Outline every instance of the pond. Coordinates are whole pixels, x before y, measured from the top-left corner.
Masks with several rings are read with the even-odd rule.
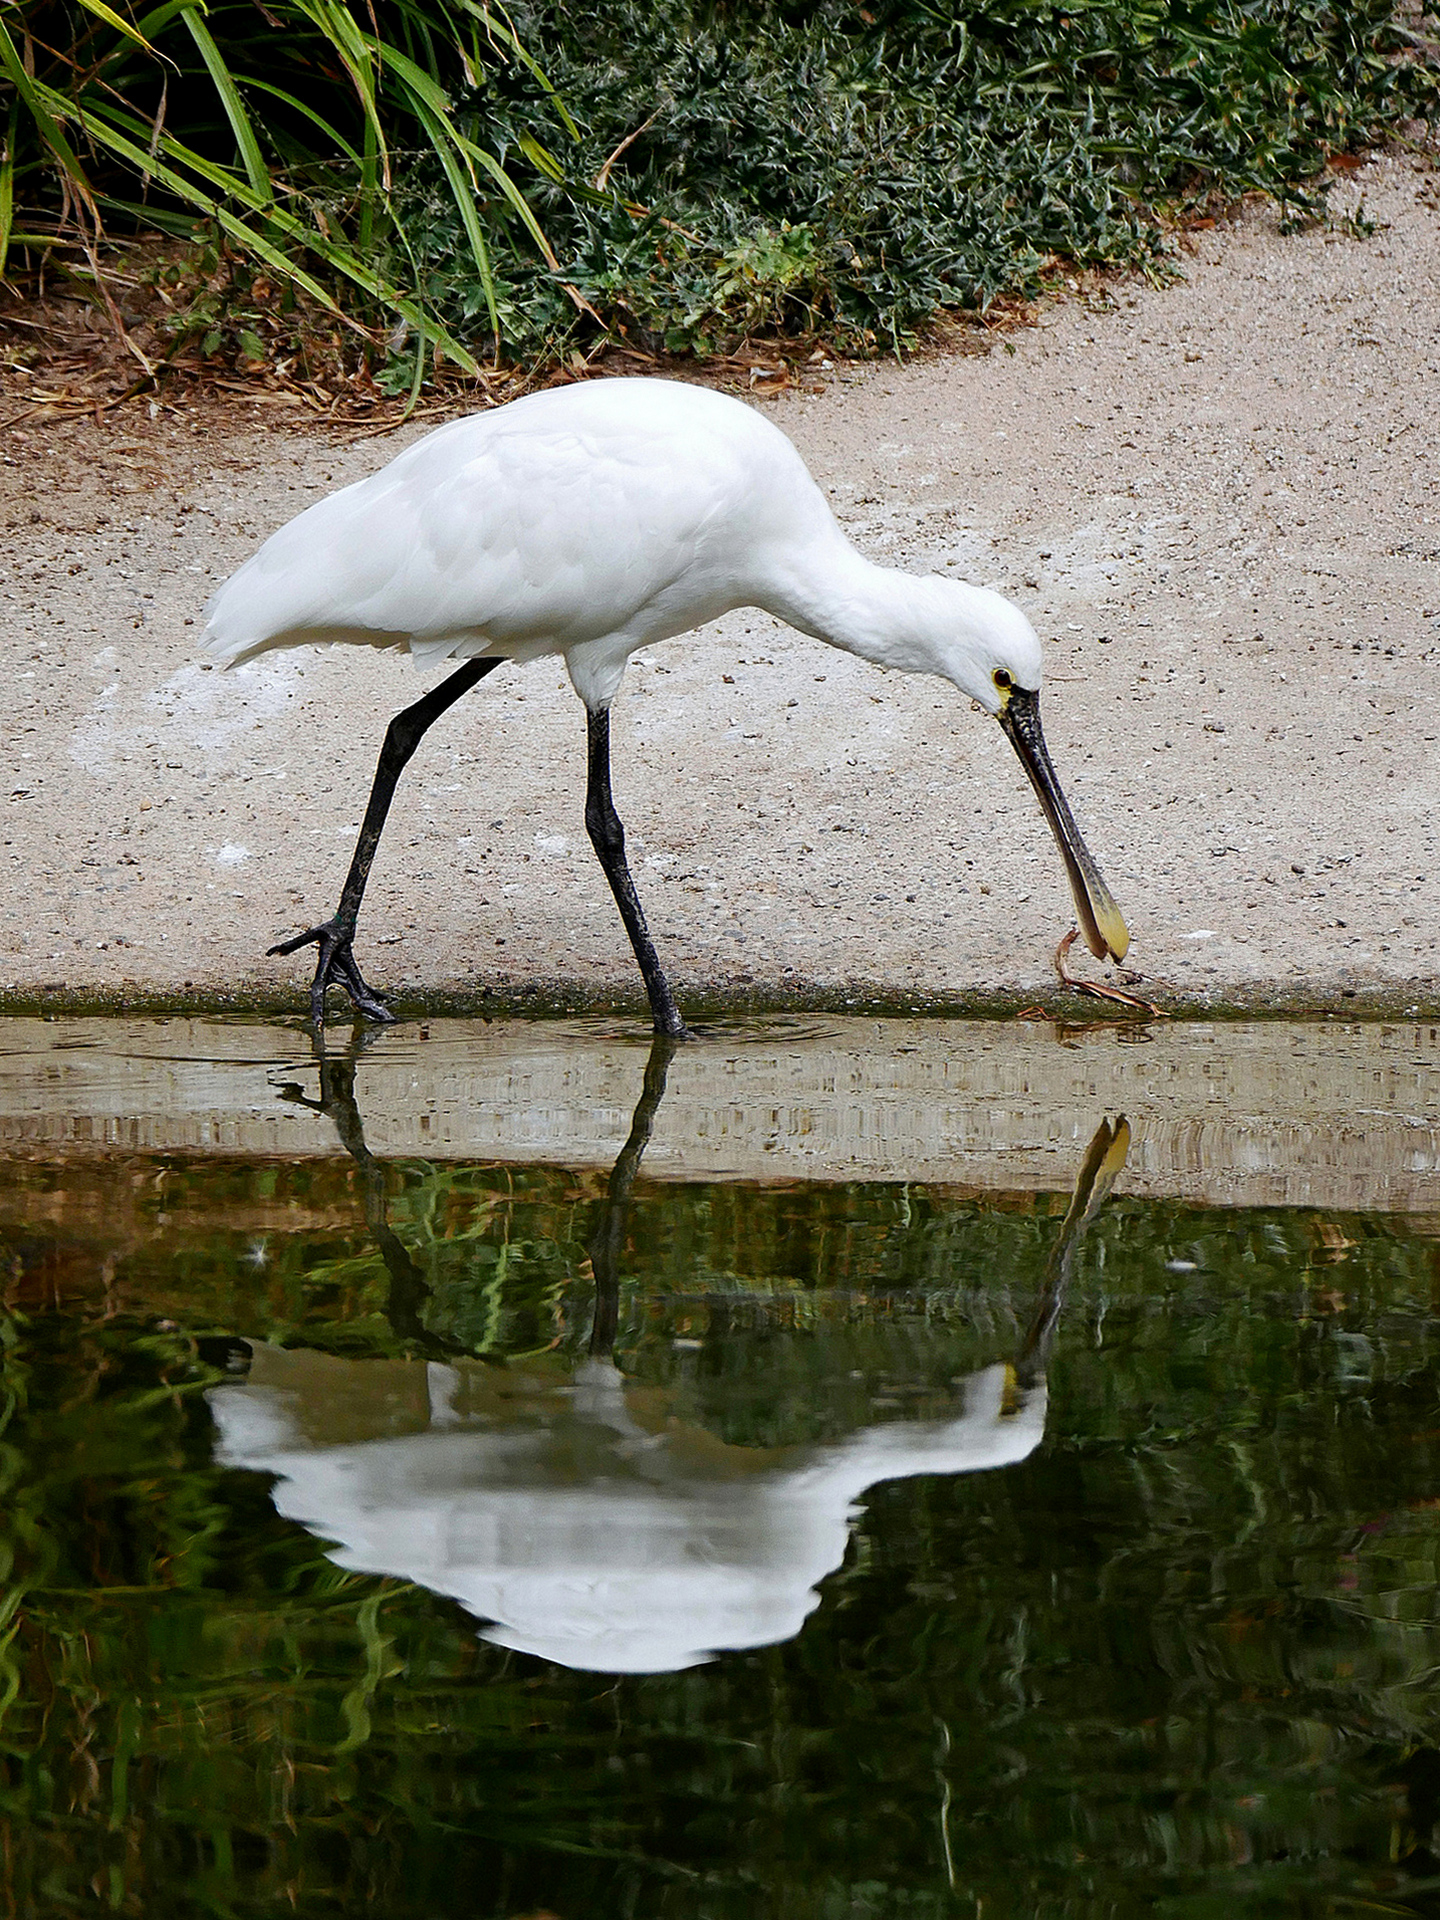
[[[1440,1185],[1440,1049],[1429,1025],[1101,1025],[820,1020],[717,1029],[676,1053],[629,1025],[436,1021],[317,1053],[301,1029],[212,1020],[0,1021],[0,1914],[477,1916],[477,1920],[849,1920],[849,1916],[1440,1914]]]

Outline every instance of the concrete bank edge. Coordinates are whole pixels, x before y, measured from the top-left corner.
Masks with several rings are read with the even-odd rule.
[[[806,1016],[959,1019],[1050,1019],[1069,1026],[1147,1018],[1055,984],[1028,994],[1005,990],[934,994],[857,980],[837,987],[682,984],[676,991],[687,1020],[693,1023]],[[1151,994],[1164,1015],[1183,1020],[1440,1020],[1440,976],[1419,981],[1349,986],[1331,978],[1297,985],[1257,984],[1186,993],[1144,983],[1133,991]],[[0,987],[0,1017],[209,1016],[228,1019],[305,1017],[309,998],[295,987],[246,984],[235,987]],[[647,1010],[641,994],[597,992],[565,979],[398,990],[385,996],[400,1022],[436,1018],[557,1019],[583,1017],[644,1018]],[[347,1025],[351,1017],[341,995],[331,992],[330,1024]]]

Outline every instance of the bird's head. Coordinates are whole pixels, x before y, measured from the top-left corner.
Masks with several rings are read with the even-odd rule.
[[[945,648],[947,677],[990,715],[1000,717],[1014,688],[1038,694],[1042,681],[1042,645],[1025,613],[1001,595],[990,590],[946,582],[956,595]]]
[[[1024,612],[995,592],[953,583],[958,590],[944,668],[947,677],[1001,725],[1026,770],[1053,833],[1066,868],[1083,937],[1096,958],[1124,959],[1130,938],[1124,919],[1075,823],[1049,756],[1040,720],[1041,644]]]

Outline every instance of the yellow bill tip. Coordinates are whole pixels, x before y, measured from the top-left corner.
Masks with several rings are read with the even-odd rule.
[[[1072,886],[1081,932],[1087,948],[1096,959],[1122,961],[1128,950],[1130,936],[1124,920],[1113,898],[1091,864],[1087,874],[1077,864],[1072,871]]]
[[[1097,924],[1108,949],[1110,957],[1117,963],[1124,960],[1130,943],[1130,936],[1125,921],[1112,898],[1102,903],[1097,903]]]

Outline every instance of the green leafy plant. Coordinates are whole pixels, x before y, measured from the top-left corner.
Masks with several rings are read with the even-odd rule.
[[[1386,0],[1333,8],[1316,0],[1086,0],[1065,9],[1033,0],[962,0],[946,8],[904,0],[859,9],[840,0],[802,7],[765,0],[684,0],[660,9],[632,0],[593,10],[520,1],[515,25],[565,100],[577,128],[562,181],[538,175],[526,186],[566,277],[617,335],[649,351],[723,351],[752,336],[785,337],[823,329],[852,351],[898,346],[941,309],[988,309],[1001,294],[1034,294],[1065,264],[1171,273],[1174,225],[1253,191],[1271,195],[1301,215],[1318,210],[1328,155],[1382,137],[1404,115],[1434,112],[1438,75]],[[503,219],[497,223],[496,290],[507,340],[525,355],[561,354],[594,334],[594,315],[568,302]],[[413,226],[425,298],[458,329],[474,296],[453,216],[424,167],[405,184],[427,207]],[[545,102],[530,73],[513,64],[487,73],[457,111],[509,152]]]
[[[0,252],[124,223],[202,243],[387,343],[377,384],[417,393],[439,353],[467,374],[493,346],[533,366],[615,339],[648,352],[710,352],[821,333],[853,352],[901,348],[936,313],[1030,295],[1073,266],[1173,272],[1174,229],[1197,212],[1254,192],[1274,196],[1294,219],[1316,215],[1329,155],[1367,145],[1440,101],[1434,41],[1395,0],[1084,0],[1062,7],[1047,0],[817,0],[616,0],[602,9],[556,0],[376,0],[165,0],[131,13],[127,0],[0,0]]]

